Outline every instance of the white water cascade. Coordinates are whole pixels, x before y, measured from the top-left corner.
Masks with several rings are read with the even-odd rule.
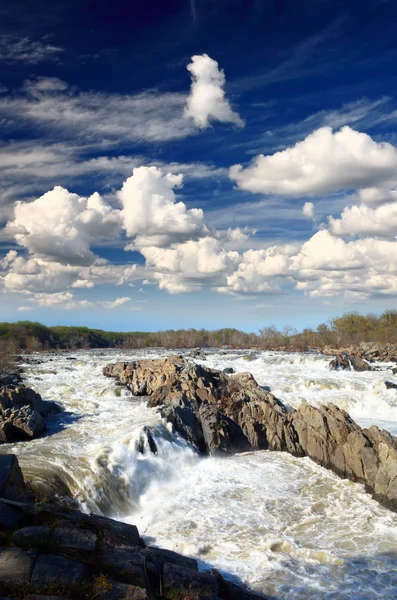
[[[351,599],[396,598],[397,591],[397,515],[383,508],[366,494],[362,486],[341,479],[307,459],[297,459],[284,453],[261,451],[222,458],[202,458],[182,440],[176,438],[154,410],[147,408],[145,399],[135,398],[101,374],[103,366],[113,361],[166,355],[166,351],[84,351],[56,356],[40,355],[41,365],[26,364],[26,381],[47,399],[61,402],[67,411],[51,419],[48,436],[29,442],[3,446],[1,451],[16,452],[26,477],[45,488],[70,491],[84,510],[106,514],[137,525],[141,533],[149,542],[199,558],[202,569],[216,567],[227,576],[240,580],[256,590],[278,599]],[[390,371],[364,372],[331,372],[328,368],[329,359],[313,354],[292,354],[269,352],[215,351],[209,353],[205,364],[218,368],[232,367],[237,371],[251,371],[261,385],[267,386],[282,400],[293,406],[305,401],[316,404],[332,402],[348,410],[361,425],[376,423],[397,433],[397,391],[385,387],[384,380],[397,381]]]

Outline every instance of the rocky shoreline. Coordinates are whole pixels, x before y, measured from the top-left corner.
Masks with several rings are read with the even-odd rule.
[[[296,410],[286,406],[272,394],[260,387],[250,373],[230,375],[196,364],[177,354],[166,359],[137,361],[111,364],[104,368],[104,375],[115,378],[119,384],[124,385],[136,396],[148,396],[148,406],[158,408],[162,417],[171,424],[176,432],[197,448],[199,452],[219,455],[256,449],[284,450],[297,457],[306,456],[340,476],[364,484],[367,491],[382,504],[393,511],[397,511],[397,438],[375,426],[363,430],[345,411],[332,404],[318,407],[303,404]]]
[[[0,462],[0,600],[36,599],[44,600],[142,600],[259,600],[265,597],[253,594],[239,586],[224,579],[217,571],[200,572],[196,560],[168,550],[146,546],[139,534],[138,529],[134,526],[96,515],[89,515],[48,504],[39,504],[31,502],[15,455],[2,455]]]

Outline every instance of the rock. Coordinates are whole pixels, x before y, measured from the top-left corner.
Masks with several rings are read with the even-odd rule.
[[[235,370],[231,367],[226,367],[228,368],[224,368],[223,371],[224,374],[231,374],[235,373]]]
[[[33,565],[33,559],[25,550],[18,548],[0,548],[0,584],[21,584],[29,581],[31,576]]]
[[[13,530],[17,528],[24,519],[23,513],[16,508],[8,505],[4,502],[0,500],[0,532],[6,530]]]
[[[104,592],[104,594],[100,596],[100,600],[148,600],[148,596],[144,589],[136,586],[120,583],[116,581],[110,580],[109,583],[111,587],[109,590]]]
[[[26,499],[28,495],[27,490],[17,458],[15,455],[9,454],[11,455],[0,455],[0,498],[3,498],[11,500],[22,500]]]
[[[91,515],[89,521],[91,528],[95,528],[98,535],[102,540],[104,544],[110,547],[116,547],[124,545],[141,546],[141,541],[137,527],[133,525],[120,522],[106,517],[95,515]]]
[[[67,527],[63,526],[64,527],[57,527],[53,533],[53,539],[59,551],[65,551],[74,550],[83,553],[95,553],[97,549],[98,541],[97,535],[89,530],[80,528]]]
[[[144,426],[140,434],[137,446],[137,451],[141,453],[141,454],[145,454],[147,446],[152,454],[157,454],[158,450],[157,449],[157,445],[154,439],[153,434],[149,426]]]
[[[13,543],[22,547],[41,548],[49,546],[53,540],[53,533],[50,527],[42,526],[29,526],[22,529],[15,531],[13,535]]]
[[[15,441],[35,438],[43,434],[46,428],[44,420],[45,416],[59,412],[61,409],[56,403],[43,401],[40,395],[35,392],[31,389],[22,385],[18,387],[4,387],[0,388],[0,443],[9,443]]]
[[[38,588],[42,588],[46,586],[54,586],[65,589],[68,589],[70,586],[83,583],[88,578],[89,574],[87,567],[81,563],[67,558],[51,554],[42,554],[37,559],[32,573],[31,582]]]
[[[164,595],[171,598],[171,594],[175,594],[175,597],[184,597],[182,594],[195,599],[199,596],[206,597],[213,596],[217,596],[219,588],[218,580],[215,576],[205,573],[198,572],[188,568],[169,563],[165,563],[163,573],[163,583]]]
[[[385,381],[385,385],[387,389],[397,389],[397,384],[394,383],[389,381]]]
[[[129,548],[106,548],[100,553],[99,562],[103,571],[107,574],[124,583],[131,584],[140,587],[145,587],[144,564],[144,555],[141,547],[131,547]]]
[[[342,370],[367,371],[373,371],[374,369],[368,362],[360,357],[344,353],[342,354],[338,354],[330,363],[330,369],[335,370]]]
[[[144,556],[150,561],[158,565],[162,568],[166,562],[172,564],[177,565],[194,570],[194,571],[198,571],[198,565],[197,560],[192,558],[180,555],[172,551],[159,548],[152,547],[144,550]]]

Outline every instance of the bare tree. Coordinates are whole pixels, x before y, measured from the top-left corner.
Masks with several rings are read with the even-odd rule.
[[[4,375],[8,374],[14,370],[15,366],[15,356],[17,349],[17,343],[13,340],[0,340],[0,377]]]

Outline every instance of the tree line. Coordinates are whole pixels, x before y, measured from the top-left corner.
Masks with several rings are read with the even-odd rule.
[[[20,321],[13,323],[0,323],[0,354],[4,355],[21,351],[32,351],[56,349],[122,348],[135,349],[153,347],[182,348],[211,347],[219,347],[305,350],[327,346],[338,348],[359,344],[363,342],[376,342],[397,344],[397,310],[387,310],[379,315],[372,314],[363,315],[356,312],[349,312],[318,325],[316,329],[306,328],[299,332],[289,324],[280,329],[273,325],[266,325],[257,333],[247,333],[234,328],[225,328],[213,331],[192,329],[169,330],[156,332],[114,332],[75,326],[62,326],[48,327],[38,322]]]

